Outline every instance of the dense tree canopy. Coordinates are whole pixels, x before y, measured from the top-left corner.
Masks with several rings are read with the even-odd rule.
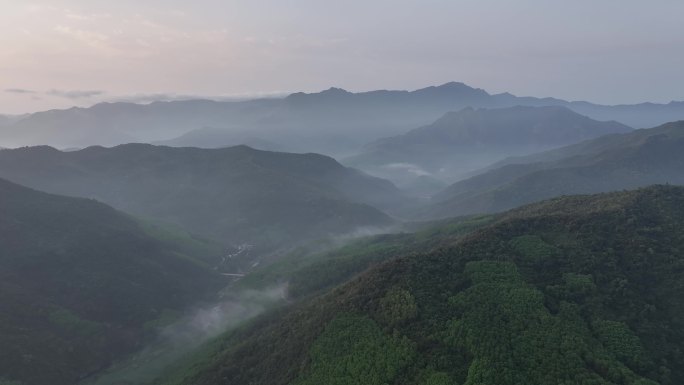
[[[221,337],[187,365],[158,383],[173,384],[292,384],[325,383],[446,384],[679,384],[684,382],[684,320],[684,232],[684,188],[661,186],[629,192],[561,198],[525,207],[504,214],[492,224],[462,238],[443,237],[428,250],[424,245],[397,249],[395,257],[330,292],[263,317],[240,330]],[[376,356],[381,348],[387,355]]]

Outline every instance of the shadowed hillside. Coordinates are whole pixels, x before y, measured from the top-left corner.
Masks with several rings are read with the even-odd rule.
[[[513,107],[501,109],[467,109],[447,114],[432,124],[412,130],[402,135],[379,140],[366,146],[360,155],[344,160],[349,164],[379,176],[390,178],[401,186],[419,177],[430,177],[450,181],[462,178],[473,171],[506,157],[533,153],[613,133],[624,133],[632,130],[628,127],[616,122],[599,122],[578,114],[564,107]]]
[[[509,160],[500,167],[452,185],[434,198],[434,202],[424,215],[430,217],[440,217],[501,211],[524,204],[557,196],[582,193],[594,193],[636,188],[653,184],[684,184],[684,122],[677,122],[650,129],[644,129],[625,134],[611,135],[544,153]]]
[[[156,327],[172,320],[188,306],[212,297],[226,282],[225,278],[211,271],[210,264],[220,252],[209,245],[176,238],[158,231],[155,237],[132,218],[105,205],[91,200],[50,195],[0,180],[0,347],[0,377],[19,380],[25,385],[56,384],[70,384],[103,368],[122,355],[136,349],[154,333]]]
[[[129,213],[178,225],[190,232],[214,239],[227,245],[251,244],[263,250],[270,250],[302,241],[390,225],[394,221],[370,204],[385,208],[402,204],[403,198],[391,183],[342,166],[331,158],[315,154],[292,154],[261,151],[242,146],[222,149],[173,148],[139,144],[131,144],[112,148],[92,147],[80,151],[62,152],[49,147],[22,148],[0,151],[0,177],[49,192],[97,199]]]

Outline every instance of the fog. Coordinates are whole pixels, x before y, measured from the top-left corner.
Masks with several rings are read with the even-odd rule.
[[[0,0],[0,385],[161,385],[170,376],[201,383],[269,384],[273,378],[294,383],[461,383],[497,377],[492,368],[510,369],[505,378],[551,378],[561,356],[579,359],[567,368],[584,373],[586,380],[684,383],[676,320],[675,288],[682,288],[671,250],[683,249],[674,236],[684,214],[673,209],[683,198],[683,190],[658,187],[596,198],[565,195],[603,193],[663,184],[684,184],[684,1],[638,1],[458,0],[241,1],[121,0]],[[578,327],[569,337],[582,343],[527,360],[529,348],[549,345],[568,322]],[[523,333],[524,349],[499,343]],[[521,298],[499,314],[511,289]],[[663,287],[644,285],[668,271]],[[482,320],[500,322],[501,328],[484,328]],[[227,361],[237,340],[244,349]],[[522,323],[531,308],[540,319]],[[633,250],[621,265],[619,250]],[[610,346],[623,337],[632,339],[624,346]],[[190,358],[198,360],[190,371],[184,367]]]
[[[168,366],[177,362],[209,340],[232,329],[284,301],[285,301],[287,284],[260,290],[233,290],[229,287],[225,289],[221,299],[216,303],[190,310],[178,320],[158,331],[158,336],[141,351],[116,364],[95,378],[84,381],[83,385],[113,385],[146,383],[175,368]]]

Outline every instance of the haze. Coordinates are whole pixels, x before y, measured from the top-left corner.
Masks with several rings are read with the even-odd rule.
[[[276,1],[140,1],[61,0],[37,2],[0,0],[0,100],[2,113],[20,113],[116,100],[144,101],[198,97],[226,98],[285,94],[294,91],[312,91],[337,86],[354,91],[377,89],[409,89],[456,80],[497,92],[508,91],[521,95],[551,96],[605,103],[665,102],[683,99],[684,33],[684,2],[672,0],[650,2],[621,0],[558,2],[536,0],[510,1],[416,1],[398,0],[326,2],[310,0]]]

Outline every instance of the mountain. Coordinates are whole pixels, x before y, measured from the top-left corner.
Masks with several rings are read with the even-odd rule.
[[[254,313],[245,314],[242,310],[257,307],[261,310],[281,308],[286,305],[325,291],[382,262],[405,251],[431,247],[446,240],[452,241],[458,237],[462,237],[494,220],[496,216],[451,219],[434,223],[413,223],[400,227],[402,232],[394,234],[381,234],[359,238],[310,243],[294,250],[271,264],[258,267],[243,277],[233,282],[222,292],[237,300],[237,307],[219,307],[227,310],[221,311],[212,306],[209,319],[231,321],[222,323],[224,327],[216,328],[214,334],[184,338],[195,343],[184,343],[180,348],[176,340],[169,346],[149,345],[140,353],[110,368],[103,374],[82,385],[148,384],[168,371],[180,366],[182,361],[201,347],[200,343],[241,326],[241,322],[253,317]]]
[[[159,141],[210,127],[221,129],[226,133],[224,138],[215,135],[211,148],[245,143],[236,142],[236,137],[250,136],[274,141],[289,151],[319,151],[329,148],[333,152],[357,147],[375,138],[395,132],[401,132],[434,119],[448,110],[478,102],[487,94],[459,83],[450,83],[439,87],[431,87],[413,92],[401,91],[375,91],[356,94],[335,88],[312,94],[296,93],[280,99],[264,99],[235,102],[220,102],[204,100],[157,102],[146,105],[127,103],[102,103],[89,108],[76,108],[35,113],[4,129],[2,145],[13,146],[48,144],[60,147],[83,147],[94,144],[113,145],[137,141]],[[191,133],[189,144],[179,137],[168,142],[184,146],[190,145],[197,133]]]
[[[570,102],[567,106],[577,112],[598,120],[616,120],[625,123],[632,127],[642,128],[651,127],[672,121],[682,120],[682,111],[684,108],[684,101],[673,101],[666,104],[648,103],[642,103],[630,105],[603,106],[585,102]]]
[[[331,88],[322,92],[309,94],[300,92],[289,95],[264,113],[265,117],[246,124],[236,130],[219,129],[220,125],[213,125],[214,129],[199,128],[179,137],[159,143],[180,146],[205,146],[211,140],[209,147],[242,144],[253,138],[264,139],[277,144],[279,150],[299,152],[318,152],[339,156],[349,155],[368,142],[384,136],[396,134],[433,120],[447,111],[473,104],[478,105],[485,102],[487,95],[483,90],[471,88],[461,83],[449,83],[436,87],[430,87],[414,91],[375,91],[354,93],[338,88]]]
[[[148,104],[123,103],[101,103],[88,108],[80,108],[76,107],[64,110],[53,110],[34,113],[26,116],[3,130],[3,144],[10,146],[18,146],[50,144],[60,147],[85,147],[96,144],[111,145],[140,141],[158,140],[173,135],[179,135],[192,129],[215,124],[229,124],[228,128],[245,123],[244,119],[250,118],[252,109],[269,105],[271,100],[256,100],[252,102],[218,102],[206,100],[189,100],[188,101],[156,102]]]
[[[226,245],[250,244],[263,251],[296,244],[301,241],[354,232],[361,229],[385,227],[393,223],[392,219],[371,205],[388,209],[403,202],[403,197],[391,183],[342,166],[332,158],[315,154],[293,154],[262,151],[243,146],[219,149],[176,148],[137,144],[130,144],[110,148],[92,147],[77,151],[64,152],[45,146],[0,151],[0,176],[21,184],[49,192],[97,199],[128,213],[176,225],[192,233],[216,240]]]
[[[295,93],[283,98],[231,101],[192,100],[153,103],[144,105],[131,103],[103,103],[87,108],[77,108],[39,112],[25,116],[1,130],[0,146],[9,147],[45,144],[65,148],[99,145],[111,146],[131,142],[161,142],[179,146],[206,145],[213,148],[245,144],[241,139],[256,138],[276,143],[279,150],[294,152],[317,152],[338,156],[348,156],[357,152],[362,145],[381,138],[401,134],[411,129],[429,124],[450,111],[457,111],[466,107],[481,108],[501,108],[517,106],[564,106],[594,119],[603,120],[615,120],[633,127],[650,127],[673,120],[684,119],[684,102],[661,104],[646,103],[635,105],[607,106],[583,102],[572,102],[551,98],[520,97],[506,93],[494,94],[456,82],[411,91],[390,91],[384,90],[354,93],[335,88],[316,93]]]
[[[275,142],[257,137],[248,132],[229,132],[224,129],[218,128],[204,127],[204,128],[193,130],[178,137],[172,139],[153,142],[152,144],[176,147],[187,147],[214,148],[229,147],[239,145],[245,145],[252,148],[269,151],[285,151],[286,147]]]
[[[678,384],[684,382],[683,331],[684,260],[680,252],[684,246],[680,230],[684,224],[684,187],[657,186],[634,191],[586,196],[564,197],[516,209],[498,217],[494,222],[464,237],[443,238],[431,248],[420,242],[415,249],[392,254],[382,263],[330,291],[263,316],[243,328],[225,334],[155,383],[167,385],[183,384],[210,385],[223,384],[504,384]],[[440,238],[438,233],[424,235]],[[368,253],[378,244],[371,244]]]
[[[436,196],[426,214],[428,218],[501,211],[527,203],[562,195],[603,192],[635,188],[657,183],[684,184],[684,120],[649,129],[636,130],[630,133],[610,135],[558,149],[525,157],[515,158],[499,163],[499,167],[452,185]]]
[[[412,130],[402,135],[382,139],[368,145],[361,154],[345,160],[345,163],[379,176],[391,179],[400,185],[408,183],[418,176],[426,176],[451,181],[461,178],[471,172],[508,156],[521,155],[570,144],[612,133],[621,133],[632,131],[628,126],[615,122],[599,122],[576,113],[564,107],[518,107],[498,109],[477,109],[467,108],[457,112],[448,113],[432,124]]]
[[[2,127],[7,126],[20,120],[30,115],[28,114],[21,114],[19,115],[0,115],[0,127]]]
[[[26,385],[57,384],[71,385],[108,365],[126,353],[136,349],[153,334],[157,325],[163,325],[199,300],[212,298],[227,282],[209,268],[220,252],[207,244],[175,237],[157,230],[153,233],[138,221],[101,203],[87,199],[58,196],[37,191],[0,179],[0,347],[0,382],[14,380]]]

